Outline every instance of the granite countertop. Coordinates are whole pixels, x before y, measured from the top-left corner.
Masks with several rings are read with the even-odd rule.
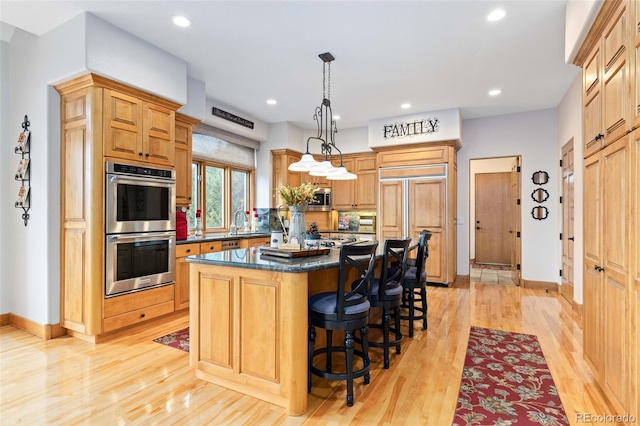
[[[270,233],[256,232],[240,232],[237,234],[231,235],[228,233],[211,233],[205,234],[201,237],[196,237],[190,234],[186,240],[178,240],[175,244],[185,244],[205,242],[218,241],[231,240],[270,237]]]
[[[190,256],[186,257],[186,262],[223,266],[293,273],[299,273],[326,269],[339,266],[339,256],[340,252],[339,248],[331,248],[328,254],[324,254],[306,257],[289,259],[261,255],[259,247],[257,248],[238,249]],[[383,256],[384,247],[379,246],[376,255],[377,259]]]

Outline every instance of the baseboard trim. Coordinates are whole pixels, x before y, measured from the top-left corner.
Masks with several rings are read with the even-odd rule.
[[[9,313],[4,315],[8,316],[8,320],[7,324],[32,334],[44,340],[48,340],[66,335],[67,333],[66,329],[57,324],[40,324],[28,319],[15,314]]]
[[[523,288],[536,289],[542,289],[544,290],[558,292],[558,284],[554,282],[539,281],[522,279],[521,284]]]
[[[453,284],[458,283],[465,284],[470,283],[470,275],[457,275],[455,280]]]
[[[9,325],[9,314],[7,313],[3,314],[0,314],[0,326],[4,326]]]
[[[582,319],[583,317],[583,305],[578,303],[574,300],[572,302],[572,307],[574,312]]]

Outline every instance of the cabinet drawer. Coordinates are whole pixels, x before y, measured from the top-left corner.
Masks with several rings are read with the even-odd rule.
[[[186,244],[176,245],[176,258],[180,258],[192,255],[200,254],[201,250],[200,249],[200,244],[196,243],[197,244]]]
[[[120,296],[104,299],[104,317],[105,319],[113,316],[131,312],[146,308],[151,306],[170,301],[172,307],[173,306],[174,292],[174,284],[164,286],[127,294]]]
[[[222,250],[221,242],[220,241],[217,241],[213,242],[206,242],[200,243],[200,253],[203,254],[214,252],[218,252]]]
[[[131,325],[139,323],[157,317],[174,312],[174,301],[172,300],[166,302],[150,306],[107,318],[103,319],[103,331],[107,332],[119,329]],[[173,286],[169,287],[173,290]]]

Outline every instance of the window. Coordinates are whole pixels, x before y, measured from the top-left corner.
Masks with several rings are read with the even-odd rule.
[[[220,232],[229,228],[234,218],[234,212],[250,210],[251,202],[251,192],[253,171],[239,168],[235,166],[211,162],[204,160],[193,161],[192,170],[193,175],[192,196],[193,205],[188,214],[190,227],[195,227],[195,210],[202,209],[203,231],[208,232]],[[239,214],[237,226],[243,226]]]

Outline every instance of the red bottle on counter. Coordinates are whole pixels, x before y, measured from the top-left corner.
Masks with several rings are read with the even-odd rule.
[[[188,236],[188,227],[186,214],[182,210],[178,210],[176,213],[176,238],[178,241],[182,240],[186,240]]]

